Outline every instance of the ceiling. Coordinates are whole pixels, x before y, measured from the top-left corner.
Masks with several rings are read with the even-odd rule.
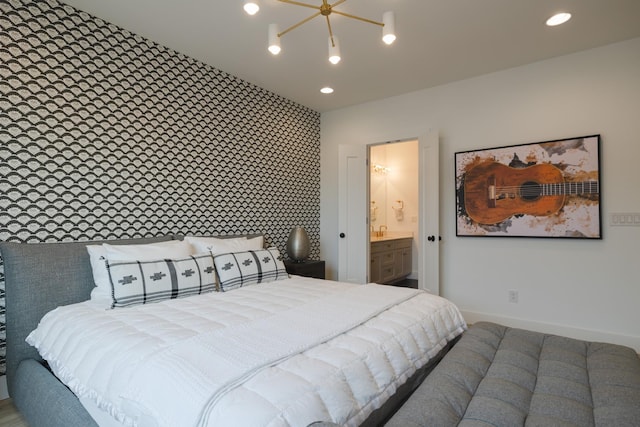
[[[339,36],[342,61],[334,66],[327,61],[328,30],[324,18],[318,17],[282,37],[280,55],[274,57],[266,50],[268,24],[277,22],[281,31],[314,13],[312,9],[270,0],[258,0],[262,8],[256,16],[249,16],[244,13],[241,0],[63,0],[63,2],[182,53],[320,112],[402,94],[640,36],[640,0],[348,0],[335,9],[380,22],[386,10],[394,10],[397,41],[389,47],[382,42],[380,27],[334,14],[330,16],[334,33]],[[559,11],[569,11],[574,18],[560,27],[547,27],[544,23],[548,17]],[[324,85],[335,88],[334,94],[324,95],[319,91]],[[320,6],[322,0],[299,0]]]

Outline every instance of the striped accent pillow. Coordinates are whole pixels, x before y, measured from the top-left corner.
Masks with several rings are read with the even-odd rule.
[[[219,278],[220,290],[224,292],[244,286],[255,284],[264,283],[285,279],[289,277],[279,252],[277,248],[271,248],[262,250],[228,253],[215,256],[214,261],[217,273]]]
[[[215,270],[213,257],[210,253],[194,255],[187,258],[174,260],[169,259],[149,261],[119,261],[107,260],[107,266],[111,287],[112,304],[110,308],[125,307],[135,305],[152,303],[164,300],[186,297],[216,290]]]

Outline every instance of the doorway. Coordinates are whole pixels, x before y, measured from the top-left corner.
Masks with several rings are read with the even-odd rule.
[[[339,156],[338,167],[338,250],[337,256],[338,280],[354,283],[364,283],[368,282],[370,231],[369,214],[368,163],[368,145],[340,144],[338,151]],[[440,266],[439,251],[439,137],[437,129],[429,129],[418,137],[419,153],[419,208],[418,221],[419,227],[418,238],[419,250],[417,255],[419,260],[418,264],[419,288],[439,296],[440,290],[439,270]]]
[[[419,147],[417,138],[416,139],[368,145],[368,157],[369,173],[368,177],[369,235],[369,281],[384,284],[418,288],[420,235],[419,230]]]

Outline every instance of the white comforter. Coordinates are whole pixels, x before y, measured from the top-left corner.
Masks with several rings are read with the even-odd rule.
[[[88,302],[61,307],[47,314],[26,340],[37,348],[59,378],[81,398],[90,400],[126,425],[191,426],[305,426],[314,421],[328,420],[347,425],[359,425],[417,370],[467,327],[458,309],[446,300],[421,291],[377,285],[354,285],[295,277],[287,280],[238,289],[227,293],[213,293],[149,305],[106,311]]]

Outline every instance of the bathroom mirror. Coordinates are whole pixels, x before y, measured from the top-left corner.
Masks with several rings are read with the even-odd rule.
[[[370,224],[374,230],[378,230],[379,226],[387,224],[386,217],[387,195],[387,175],[382,163],[376,163],[373,155],[374,151],[372,148],[370,175]]]

